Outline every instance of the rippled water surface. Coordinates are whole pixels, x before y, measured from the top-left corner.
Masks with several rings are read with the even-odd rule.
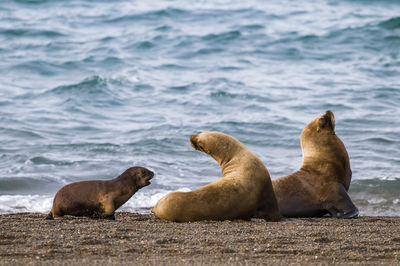
[[[354,179],[349,192],[363,215],[400,215],[400,1],[234,1],[173,1],[17,0],[2,0],[0,7],[0,213],[28,211],[48,212],[56,190],[69,182],[91,179],[109,179],[117,176],[130,166],[142,165],[157,173],[151,185],[137,192],[120,210],[148,212],[158,199],[170,191],[195,189],[220,177],[219,165],[209,156],[193,150],[189,144],[189,135],[205,130],[217,130],[235,136],[257,154],[267,166],[272,179],[288,174],[298,169],[301,163],[300,132],[308,122],[329,108],[336,114],[336,133],[344,141],[350,156]]]

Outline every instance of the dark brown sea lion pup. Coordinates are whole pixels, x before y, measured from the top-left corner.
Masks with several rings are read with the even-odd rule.
[[[61,188],[55,195],[52,208],[46,219],[53,219],[64,215],[81,216],[85,216],[95,218],[102,218],[115,219],[114,212],[121,206],[132,197],[132,195],[141,188],[150,184],[150,180],[155,174],[151,171],[142,167],[131,167],[115,179],[104,181],[100,180],[82,181],[69,184]]]
[[[269,174],[265,166],[260,159],[249,150],[239,141],[231,136],[217,132],[204,132],[190,137],[190,144],[197,150],[201,151],[209,155],[219,163],[222,171],[222,178],[212,183],[190,192],[173,192],[160,199],[152,210],[156,217],[170,221],[181,222],[189,222],[203,220],[214,220],[251,219],[257,211],[263,219],[275,221],[279,220],[281,217],[278,209]]]
[[[334,217],[343,218],[352,218],[358,216],[358,210],[351,200],[347,192],[350,185],[352,174],[350,167],[349,157],[343,142],[335,135],[335,118],[333,112],[328,110],[325,114],[317,117],[306,126],[303,131],[301,137],[301,143],[303,155],[302,167],[298,171],[286,176],[273,180],[273,186],[281,214],[286,217],[314,217],[329,214]]]

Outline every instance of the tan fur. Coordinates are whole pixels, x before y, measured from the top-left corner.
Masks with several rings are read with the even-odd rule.
[[[106,181],[99,180],[83,181],[69,184],[61,188],[56,194],[53,201],[53,205],[51,211],[45,219],[52,219],[66,215],[95,217],[100,218],[107,218],[114,219],[114,212],[133,196],[132,195],[141,188],[150,184],[149,180],[153,177],[154,173],[144,167],[131,167],[118,177],[114,179]]]
[[[190,192],[174,192],[167,195],[158,202],[152,210],[157,217],[162,219],[179,222],[188,222],[202,220],[250,219],[257,211],[261,211],[263,218],[270,220],[279,220],[280,217],[269,174],[262,161],[236,139],[228,135],[217,132],[203,132],[203,133],[191,136],[190,141],[192,146],[196,149],[204,152],[212,157],[218,162],[221,167],[222,173],[222,178],[212,183]]]
[[[351,180],[352,173],[350,167],[350,161],[345,147],[343,143],[335,134],[335,118],[333,112],[328,111],[324,114],[317,117],[306,126],[303,131],[301,137],[301,143],[303,154],[303,160],[302,167],[296,172],[272,181],[281,214],[287,217],[299,217],[320,216],[329,213],[335,217],[356,217],[358,214],[358,210],[351,201],[347,193]]]

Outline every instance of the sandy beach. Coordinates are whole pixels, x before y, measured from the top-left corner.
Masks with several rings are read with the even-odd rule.
[[[224,221],[220,222],[208,221],[189,223],[173,223],[160,220],[149,214],[116,213],[116,221],[69,217],[53,221],[44,220],[45,215],[36,213],[0,215],[0,265],[45,264],[138,264],[156,265],[161,264],[241,264],[311,264],[348,264],[400,264],[400,217],[362,217],[355,219],[316,218],[292,219],[281,222],[266,222],[260,219],[254,219],[250,221]]]

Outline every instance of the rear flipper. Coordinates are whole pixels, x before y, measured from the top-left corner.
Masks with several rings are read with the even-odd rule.
[[[346,191],[344,187],[340,183],[338,190],[338,195],[335,195],[335,200],[330,201],[324,205],[325,209],[333,216],[331,217],[342,218],[354,218],[358,217],[359,213],[359,212],[356,206],[354,205]]]

